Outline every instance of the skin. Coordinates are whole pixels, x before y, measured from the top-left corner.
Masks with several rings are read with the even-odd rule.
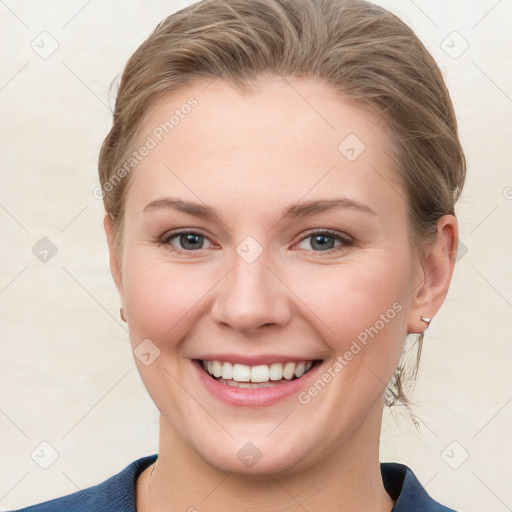
[[[426,326],[420,315],[433,317],[443,303],[451,281],[456,254],[457,220],[449,215],[440,218],[437,238],[423,262],[409,248],[405,195],[388,154],[388,138],[380,118],[351,103],[317,79],[267,78],[260,79],[257,94],[243,95],[219,79],[206,86],[198,83],[159,101],[144,121],[140,143],[192,95],[199,105],[132,170],[125,206],[124,239],[120,255],[113,250],[111,219],[106,214],[104,223],[110,250],[111,271],[119,291],[134,348],[148,338],[160,349],[160,356],[148,367],[135,359],[144,384],[161,413],[159,459],[151,481],[151,510],[246,511],[390,511],[395,504],[383,487],[379,464],[379,441],[385,390],[399,360],[406,334],[422,332]],[[365,328],[373,325],[396,301],[403,307],[308,405],[299,403],[296,395],[268,407],[230,407],[211,395],[196,375],[190,360],[203,353],[285,354],[323,359],[324,370],[331,366]],[[342,196],[363,202],[375,211],[374,215],[353,209],[337,209],[301,218],[278,221],[284,208],[298,201],[328,199]],[[171,196],[215,207],[221,221],[198,218],[166,207],[142,212],[149,202]],[[310,233],[329,229],[353,238],[352,246],[330,238],[333,254],[325,255]],[[350,133],[365,143],[367,149],[352,163],[337,148]],[[138,479],[136,493],[137,511],[148,511],[149,467]],[[264,250],[250,265],[235,250],[250,235]],[[252,468],[244,466],[236,454],[249,441],[263,454]],[[181,228],[206,236],[185,247],[179,236],[162,243],[171,230]]]

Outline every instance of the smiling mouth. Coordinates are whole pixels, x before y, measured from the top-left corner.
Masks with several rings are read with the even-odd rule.
[[[215,360],[200,360],[196,360],[205,373],[218,382],[229,386],[241,388],[263,388],[277,385],[299,379],[310,371],[313,367],[322,362],[322,360],[307,360],[296,362],[275,363],[268,365],[260,365],[252,366]]]

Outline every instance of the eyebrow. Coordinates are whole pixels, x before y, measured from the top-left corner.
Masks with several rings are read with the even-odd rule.
[[[377,215],[375,211],[365,204],[349,198],[344,197],[325,200],[317,200],[291,204],[284,210],[280,220],[300,218],[310,215],[316,215],[326,211],[340,208],[351,209],[374,215]],[[215,208],[197,203],[185,201],[177,198],[167,197],[149,202],[144,208],[142,212],[149,212],[157,209],[166,208],[170,208],[186,214],[210,220],[216,220],[220,221],[220,217]]]

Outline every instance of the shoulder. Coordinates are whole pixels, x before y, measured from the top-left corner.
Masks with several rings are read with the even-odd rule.
[[[436,501],[430,496],[409,467],[403,464],[394,462],[381,463],[381,472],[385,489],[396,502],[392,512],[457,512],[454,510],[442,505]]]
[[[104,482],[69,495],[17,510],[11,512],[110,512],[114,509],[118,512],[135,512],[134,486],[139,474],[156,460],[157,454],[135,460],[124,469]]]

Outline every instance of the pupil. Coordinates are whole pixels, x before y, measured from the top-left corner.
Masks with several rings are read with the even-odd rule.
[[[191,249],[198,248],[193,246],[194,242],[198,244],[198,239],[202,238],[202,235],[186,234],[181,236],[181,240],[182,246],[188,249]],[[191,248],[189,244],[193,244]]]
[[[314,241],[312,245],[314,246],[314,242],[315,244],[318,240],[322,240],[324,241],[319,244],[320,249],[328,249],[333,248],[330,246],[332,244],[326,244],[324,240],[329,239],[333,240],[333,238],[329,236],[319,235],[315,235],[313,238]],[[326,245],[330,245],[329,246],[330,247],[326,247]]]

